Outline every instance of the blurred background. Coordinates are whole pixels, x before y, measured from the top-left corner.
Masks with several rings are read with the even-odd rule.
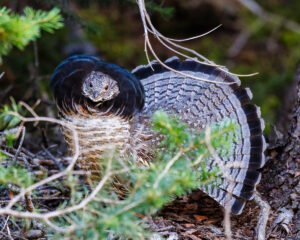
[[[243,85],[251,88],[254,96],[254,102],[261,107],[262,113],[265,118],[268,132],[278,116],[278,110],[283,107],[282,103],[285,96],[290,93],[285,91],[290,84],[298,62],[300,58],[300,0],[297,0],[238,0],[147,0],[147,7],[154,25],[165,36],[173,38],[185,38],[204,33],[221,24],[219,29],[202,38],[183,43],[183,46],[191,48],[218,64],[224,65],[229,68],[232,73],[247,74],[259,72],[257,76],[241,78]],[[64,19],[64,27],[56,31],[52,34],[43,32],[41,38],[27,46],[23,51],[14,48],[8,56],[4,56],[0,71],[5,73],[4,77],[0,79],[0,105],[9,101],[9,96],[13,96],[17,101],[22,99],[30,104],[40,97],[45,104],[53,104],[49,86],[49,80],[54,69],[63,59],[73,54],[83,53],[98,56],[104,60],[118,64],[130,70],[139,65],[147,63],[144,51],[144,45],[143,30],[136,0],[10,0],[3,0],[0,5],[11,9],[15,13],[22,14],[24,6],[30,6],[36,9],[49,10],[55,7],[60,8]],[[163,60],[175,55],[154,39],[150,39],[159,57]]]

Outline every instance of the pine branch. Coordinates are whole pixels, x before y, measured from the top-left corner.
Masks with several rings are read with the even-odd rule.
[[[3,6],[0,10],[0,61],[2,60],[1,57],[8,54],[14,46],[22,50],[31,41],[33,41],[40,37],[41,30],[52,33],[55,30],[63,27],[63,21],[62,17],[58,8],[54,8],[47,12],[48,11],[35,10],[28,7],[24,9],[24,15],[18,15],[13,13],[8,9]]]
[[[202,185],[213,184],[220,176],[218,166],[208,170],[204,167],[209,157],[205,133],[197,134],[190,132],[187,125],[159,110],[153,115],[153,127],[156,132],[163,137],[162,145],[157,149],[157,156],[148,168],[136,166],[131,159],[125,158],[113,152],[109,152],[101,159],[103,168],[101,173],[102,179],[90,190],[81,188],[77,174],[73,169],[78,157],[78,152],[74,155],[70,164],[65,170],[37,182],[26,169],[12,165],[8,168],[0,167],[0,182],[5,185],[12,184],[22,188],[18,194],[12,198],[6,206],[0,209],[0,215],[9,215],[13,218],[36,219],[41,221],[48,226],[49,233],[54,234],[57,239],[69,239],[71,235],[73,239],[105,239],[111,236],[137,239],[150,237],[152,234],[148,227],[145,217],[157,212],[166,204],[172,201],[175,196],[181,196]],[[38,206],[34,206],[33,212],[29,212],[19,204],[23,197],[28,196],[32,191],[37,192],[40,187],[46,184],[51,184],[60,179],[60,185],[68,186],[71,192],[69,201],[64,202],[58,209],[40,214]],[[210,128],[210,147],[214,148],[218,154],[225,155],[229,152],[231,145],[236,139],[236,125],[233,121],[228,119],[220,123],[212,124]],[[4,111],[4,116],[8,115],[18,118],[21,124],[40,121],[47,121],[63,125],[74,132],[74,138],[77,139],[77,134],[72,126],[58,120],[39,116],[25,103],[20,104],[34,117],[28,118],[19,115],[20,109],[13,107],[8,107],[19,111]],[[127,193],[121,200],[117,195],[114,183],[116,177],[121,180],[128,179],[121,183],[127,189]],[[6,162],[14,156],[5,155]],[[78,149],[78,141],[75,141],[75,149]],[[218,152],[218,149],[226,150]],[[15,206],[20,206],[16,210]]]

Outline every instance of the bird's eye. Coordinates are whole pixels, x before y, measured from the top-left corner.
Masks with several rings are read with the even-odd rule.
[[[91,89],[93,86],[93,84],[91,83],[89,85]]]
[[[104,90],[108,90],[108,85],[105,85],[104,88]]]

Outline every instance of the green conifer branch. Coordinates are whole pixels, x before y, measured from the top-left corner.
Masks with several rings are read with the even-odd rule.
[[[8,54],[14,46],[22,50],[31,41],[35,41],[39,36],[40,38],[41,30],[52,33],[55,30],[63,27],[63,19],[58,8],[54,8],[49,11],[35,10],[28,7],[24,9],[24,15],[20,15],[12,13],[8,8],[2,7],[0,10],[0,60],[1,62],[1,57]]]
[[[51,239],[106,239],[114,237],[120,239],[149,239],[153,234],[147,224],[146,217],[155,214],[165,205],[170,202],[177,196],[181,196],[200,186],[207,186],[207,184],[216,184],[220,182],[221,176],[218,166],[207,170],[206,163],[211,157],[207,149],[204,132],[198,133],[189,131],[188,126],[177,119],[161,111],[157,111],[153,117],[153,129],[164,139],[156,151],[156,156],[147,167],[137,166],[132,159],[124,158],[116,153],[110,152],[101,159],[102,169],[102,180],[89,190],[81,185],[78,176],[70,174],[60,182],[56,181],[49,184],[57,184],[70,187],[70,200],[63,202],[59,208],[49,213],[39,214],[39,206],[35,205],[34,212],[28,214],[27,210],[19,207],[18,212],[9,211],[4,214],[9,214],[13,217],[38,219],[48,225],[48,233]],[[211,144],[220,156],[227,156],[233,143],[238,139],[238,126],[236,122],[230,119],[226,119],[218,123],[211,124]],[[29,171],[23,167],[11,164],[7,167],[3,167],[3,162],[0,166],[0,183],[6,186],[10,183],[22,188],[30,186],[36,181]],[[2,113],[4,118],[20,111],[14,102],[14,107],[7,107]],[[127,193],[120,199],[118,189],[115,184],[117,178]],[[2,161],[9,162],[9,156],[2,155]]]
[[[154,114],[153,121],[153,129],[164,136],[164,140],[157,156],[150,165],[149,168],[132,167],[130,161],[116,157],[109,163],[110,167],[116,171],[123,169],[126,162],[129,170],[130,165],[132,169],[119,178],[126,177],[131,179],[130,186],[127,186],[128,194],[124,199],[120,201],[114,192],[110,191],[111,187],[111,183],[107,183],[107,189],[100,191],[97,195],[97,201],[91,201],[85,208],[67,215],[69,216],[75,229],[68,233],[54,233],[57,239],[67,239],[71,236],[75,239],[85,238],[86,239],[97,239],[95,238],[107,239],[110,234],[121,239],[149,239],[152,233],[147,226],[142,217],[153,215],[165,205],[173,200],[175,196],[181,196],[202,185],[212,184],[221,176],[217,165],[213,170],[209,170],[204,166],[209,157],[204,140],[204,134],[197,135],[189,131],[187,125],[182,123],[177,119],[169,116],[165,113],[160,111]],[[228,119],[218,123],[211,125],[212,133],[211,137],[213,146],[217,149],[219,148],[226,149],[225,154],[229,152],[231,145],[237,138],[236,134],[231,134],[237,131],[237,124],[233,121]],[[56,224],[66,227],[70,224],[65,221],[62,215],[61,217],[56,218]],[[103,175],[107,170],[107,159],[103,158]],[[203,166],[201,170],[197,170],[199,166]],[[200,156],[202,156],[201,161],[198,161]]]

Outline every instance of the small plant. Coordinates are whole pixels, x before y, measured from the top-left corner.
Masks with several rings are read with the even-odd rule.
[[[0,130],[5,130],[0,133],[0,147],[5,148],[12,148],[15,142],[19,136],[19,132],[17,128],[13,129],[20,124],[21,120],[16,116],[11,113],[18,114],[22,114],[21,105],[16,103],[14,99],[11,96],[11,105],[4,105],[0,110]],[[31,173],[26,169],[20,166],[16,165],[15,161],[8,162],[5,167],[0,165],[0,184],[7,186],[8,184],[12,184],[16,185],[21,188],[29,187],[34,181]],[[9,158],[4,152],[0,152],[0,164]]]
[[[12,112],[16,113],[20,113],[21,109],[21,105],[16,103],[13,97],[10,98],[11,102],[11,106],[7,105],[3,105],[1,109],[0,110],[0,130],[9,129],[10,129],[16,126],[20,123],[20,119],[19,118],[15,116],[10,114]]]
[[[0,109],[0,130],[6,130],[2,132],[0,132],[0,147],[1,145],[5,145],[8,147],[12,148],[19,135],[20,131],[16,129],[12,129],[20,123],[20,119],[17,117],[13,115],[11,115],[11,113],[15,113],[17,114],[21,112],[21,106],[20,104],[16,104],[15,100],[12,97],[10,98],[11,102],[11,106],[7,105],[3,105],[2,109]]]
[[[54,8],[49,11],[35,10],[29,7],[24,9],[24,15],[18,15],[13,13],[8,9],[3,6],[0,10],[0,64],[2,60],[1,57],[8,54],[13,47],[14,46],[22,50],[29,42],[37,39],[41,34],[41,30],[52,33],[56,29],[60,29],[63,25],[63,19],[58,8]]]

